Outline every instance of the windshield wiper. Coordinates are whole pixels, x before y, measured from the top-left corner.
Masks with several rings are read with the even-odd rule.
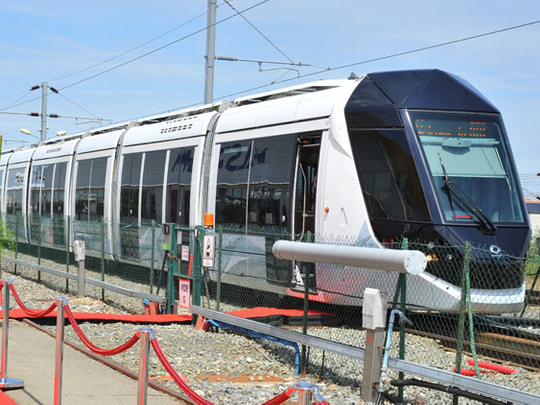
[[[497,229],[496,225],[491,220],[473,200],[454,180],[449,179],[440,153],[438,153],[439,159],[443,173],[444,188],[447,192],[452,210],[455,212],[452,196],[453,194],[460,200],[461,204],[471,212],[476,218],[482,229],[488,234],[494,234]]]

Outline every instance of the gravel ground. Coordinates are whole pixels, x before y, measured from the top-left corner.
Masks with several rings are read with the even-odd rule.
[[[304,381],[318,384],[324,397],[332,404],[360,404],[360,389],[363,365],[359,362],[343,357],[315,350],[309,351],[309,374],[302,377],[294,375],[294,350],[284,345],[224,331],[218,333],[197,331],[190,325],[149,325],[155,329],[159,343],[170,362],[191,387],[207,399],[217,404],[260,404],[285,390],[293,383]],[[63,292],[66,280],[43,274],[42,279],[47,285],[40,284],[19,275],[3,274],[12,278],[19,295],[30,308],[46,308],[51,302],[37,301],[66,295],[74,312],[142,313],[141,301],[119,295],[107,293],[107,303],[90,297],[79,299]],[[444,350],[438,341],[407,334],[406,345],[406,360],[446,370],[453,370],[456,353]],[[111,323],[100,324],[84,323],[80,326],[93,343],[104,348],[112,348],[124,342],[131,337],[139,326],[131,324]],[[519,373],[510,375],[486,374],[482,376],[484,380],[510,387],[540,394],[540,373],[519,369]],[[310,329],[309,334],[356,344],[365,340],[365,332],[352,329],[323,327]],[[415,387],[405,389],[405,398],[409,403],[440,404],[452,403],[451,395]],[[137,346],[112,358],[116,362],[134,371],[138,370],[139,350]],[[152,355],[150,359],[150,375],[171,388],[178,389],[167,377],[156,356]],[[70,326],[66,330],[66,339],[81,344]],[[393,338],[391,356],[397,356],[398,338],[396,333]],[[134,288],[134,284],[118,278],[118,283],[125,287]],[[461,399],[459,404],[473,404],[478,402]],[[101,297],[101,290],[94,290],[92,296]],[[397,373],[390,371],[389,378],[397,378]],[[35,278],[35,271],[24,273]],[[395,389],[388,387],[390,392],[395,394]],[[71,292],[76,292],[74,283]]]

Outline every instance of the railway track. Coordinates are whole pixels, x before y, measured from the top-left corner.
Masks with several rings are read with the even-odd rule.
[[[512,318],[490,315],[476,315],[474,319],[475,328],[474,339],[477,354],[487,357],[494,360],[502,361],[534,371],[540,371],[540,320],[535,319]],[[443,346],[456,350],[457,345],[458,315],[414,314],[410,314],[414,326],[407,328],[407,332],[439,340]],[[466,352],[471,353],[471,344],[467,326],[462,348]]]

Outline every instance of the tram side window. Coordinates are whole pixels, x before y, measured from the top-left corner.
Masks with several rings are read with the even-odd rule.
[[[89,220],[100,220],[104,215],[105,186],[108,157],[92,159],[91,164],[91,173],[89,185],[89,194],[88,192],[89,199],[88,203],[89,209]]]
[[[221,146],[217,183],[216,196],[216,222],[225,225],[235,225],[246,226],[246,212],[248,179],[252,146],[252,141],[225,142]]]
[[[7,192],[6,201],[6,210],[7,214],[17,214],[22,212],[22,196],[23,188],[25,177],[25,167],[21,168],[14,168],[8,170]]]
[[[140,174],[142,158],[142,153],[138,153],[136,154],[132,154],[124,155],[123,167],[122,170],[120,219],[122,223],[130,224],[138,221],[139,191]]]
[[[89,197],[89,185],[91,173],[92,164],[92,160],[83,160],[78,162],[77,171],[76,189],[75,204],[75,214],[77,220],[89,220],[88,214],[89,212],[88,195]]]
[[[55,165],[54,183],[53,208],[53,216],[63,216],[64,210],[65,188],[66,173],[67,163],[59,163]]]
[[[98,220],[104,216],[104,205],[105,181],[108,157],[84,160],[78,162],[77,178],[76,185],[76,219],[85,221]]]
[[[194,147],[172,149],[170,152],[167,182],[166,222],[176,223],[180,225],[189,225],[190,201],[190,186],[193,168]]]
[[[254,139],[249,180],[248,225],[273,226],[286,228],[289,219],[287,212],[289,205],[289,194],[296,140],[296,136],[278,136],[269,138]]]
[[[54,165],[44,165],[43,167],[41,183],[42,187],[41,192],[41,202],[40,213],[42,217],[51,217],[52,195],[52,190],[54,170]]]
[[[141,219],[143,223],[150,223],[153,219],[158,223],[162,222],[163,183],[166,154],[165,150],[146,153],[143,172],[141,204]]]
[[[31,171],[30,198],[31,208],[30,206],[30,211],[32,215],[40,215],[40,207],[41,197],[40,197],[42,186],[42,178],[43,166],[33,166]]]
[[[429,221],[430,217],[416,167],[403,130],[352,130],[350,136],[353,153],[370,217],[375,218],[416,221]]]

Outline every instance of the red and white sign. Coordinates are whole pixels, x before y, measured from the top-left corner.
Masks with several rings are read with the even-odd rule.
[[[190,280],[180,279],[179,280],[179,301],[178,305],[181,307],[188,309],[190,308]]]

